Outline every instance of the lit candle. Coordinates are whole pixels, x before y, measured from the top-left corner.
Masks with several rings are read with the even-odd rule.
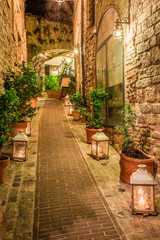
[[[19,150],[18,157],[24,157],[25,155],[23,150],[21,150],[20,152]]]
[[[138,204],[139,206],[140,211],[141,210],[145,209],[146,203],[145,199],[142,198],[144,197],[141,197]]]

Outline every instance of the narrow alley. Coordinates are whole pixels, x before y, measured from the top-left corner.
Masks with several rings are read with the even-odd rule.
[[[57,239],[64,239],[79,240],[83,239],[87,240],[116,239],[114,240],[124,239],[117,222],[113,216],[108,212],[106,203],[82,155],[77,145],[66,120],[65,113],[61,102],[56,100],[51,100],[45,102],[45,103],[40,122],[39,137],[38,164],[36,189],[35,224],[34,239],[52,240]],[[35,228],[38,222],[39,228]]]

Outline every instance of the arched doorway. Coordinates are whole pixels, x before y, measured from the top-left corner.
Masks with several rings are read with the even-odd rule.
[[[124,59],[123,52],[123,40],[119,41],[114,39],[113,34],[114,27],[114,23],[119,17],[118,13],[114,7],[109,7],[103,16],[99,26],[97,42],[96,65],[96,73],[97,87],[105,87],[109,94],[109,98],[106,103],[106,113],[105,111],[106,119],[106,125],[114,127],[122,121],[118,113],[118,110],[123,107],[124,103],[124,64],[123,57]]]

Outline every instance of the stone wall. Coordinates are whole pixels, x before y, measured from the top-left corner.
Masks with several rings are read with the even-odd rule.
[[[95,70],[96,66],[95,62],[96,56],[96,43],[97,37],[96,32],[98,32],[99,26],[102,18],[107,9],[111,6],[114,6],[117,10],[122,20],[130,15],[130,25],[126,24],[123,24],[124,41],[124,66],[125,98],[129,103],[133,103],[136,112],[139,116],[137,124],[136,141],[142,145],[143,149],[147,151],[150,154],[160,158],[160,146],[159,142],[160,138],[160,46],[160,2],[157,0],[136,0],[130,1],[131,3],[130,9],[128,8],[129,4],[129,0],[95,0],[95,25],[88,28],[87,19],[91,18],[88,14],[92,15],[86,5],[84,16],[85,18],[84,42],[85,64],[85,84],[86,92],[95,85],[96,81]],[[111,139],[115,143],[114,136],[115,132],[110,129]],[[116,143],[118,147],[119,141]]]
[[[42,17],[38,17],[26,14],[26,18],[27,38],[28,58],[29,63],[30,62],[34,56],[43,51],[55,49],[69,49],[69,50],[73,49],[73,26],[65,23],[54,22],[46,19]]]
[[[3,72],[8,68],[14,67],[13,66],[16,61],[22,63],[22,61],[26,61],[26,34],[24,22],[25,1],[23,0],[2,0],[4,1],[0,1],[0,30],[1,28],[0,35],[0,92],[1,94],[4,90],[3,85],[3,79],[2,72]]]
[[[126,97],[130,103],[134,103],[136,112],[139,116],[137,127],[137,142],[141,142],[144,149],[151,154],[157,156],[157,158],[160,158],[160,146],[159,142],[160,138],[160,46],[160,2],[156,0],[148,1],[149,0],[141,1],[134,0],[131,6],[131,14],[130,35],[125,34],[125,70],[126,92]]]

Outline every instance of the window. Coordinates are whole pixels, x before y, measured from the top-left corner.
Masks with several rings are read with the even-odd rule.
[[[118,113],[118,110],[123,107],[124,103],[124,72],[123,67],[124,69],[123,56],[123,41],[114,40],[112,33],[113,33],[114,23],[119,17],[117,11],[112,7],[105,13],[103,17],[99,28],[98,35],[97,49],[96,60],[96,70],[97,88],[104,87],[109,94],[108,100],[107,98],[105,115],[106,119],[106,125],[114,127],[122,121],[121,117]]]

